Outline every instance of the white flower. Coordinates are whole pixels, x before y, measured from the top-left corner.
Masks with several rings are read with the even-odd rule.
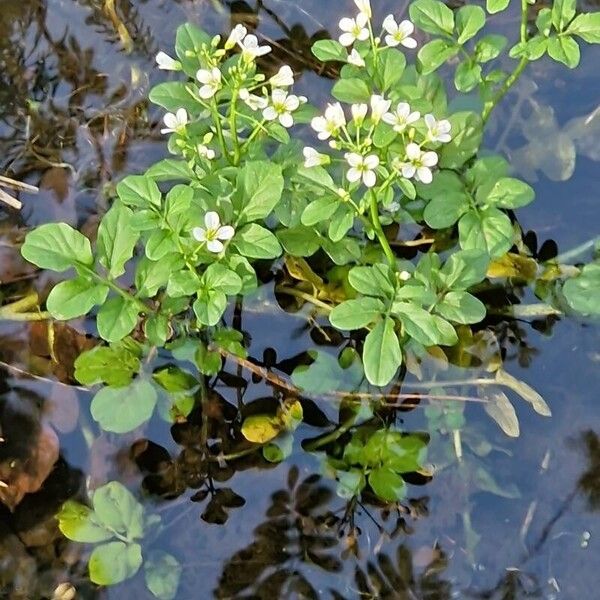
[[[354,0],[355,4],[359,10],[361,14],[363,14],[370,18],[372,17],[372,12],[370,2],[370,0]]]
[[[249,34],[244,39],[239,41],[238,44],[242,50],[242,58],[248,62],[252,62],[256,58],[271,52],[272,48],[269,45],[259,46],[258,39],[255,35]]]
[[[365,67],[365,62],[361,55],[356,49],[352,49],[348,57],[347,62],[352,65],[358,67]]]
[[[451,123],[447,120],[442,120],[436,121],[435,117],[431,114],[425,114],[424,119],[428,130],[427,137],[430,141],[446,143],[451,140],[450,132],[451,128]]]
[[[400,134],[406,130],[407,126],[417,121],[420,117],[420,112],[416,111],[412,112],[409,104],[405,102],[400,102],[397,106],[395,112],[390,112],[383,115],[383,121],[393,126],[393,129]]]
[[[372,95],[370,105],[371,103],[371,114],[373,122],[376,124],[381,120],[383,116],[389,109],[391,105],[391,101],[386,99],[380,95]]]
[[[164,52],[159,51],[155,58],[156,62],[160,70],[166,70],[179,71],[182,67],[180,62],[174,59]]]
[[[275,88],[288,87],[294,85],[294,75],[292,69],[287,65],[283,65],[279,70],[277,74],[273,76],[269,79],[269,83]]]
[[[348,153],[344,156],[351,168],[347,171],[347,179],[353,183],[358,181],[362,178],[363,183],[369,188],[374,186],[376,182],[376,175],[375,170],[379,164],[379,159],[374,153],[365,157],[357,153]]]
[[[209,99],[213,97],[221,87],[221,71],[216,67],[209,70],[201,69],[197,71],[196,76],[199,82],[203,84],[199,90],[199,94],[202,99]]]
[[[330,158],[326,155],[320,153],[311,147],[304,147],[303,151],[304,159],[305,157],[304,166],[305,168],[309,168],[326,164],[330,163]]]
[[[342,107],[339,102],[334,104],[329,104],[325,112],[325,116],[319,116],[312,119],[311,126],[318,134],[318,138],[321,140],[325,140],[332,136],[337,134],[338,130],[346,124],[346,119]]]
[[[414,143],[409,143],[406,147],[407,162],[401,164],[401,169],[403,177],[409,179],[413,177],[425,184],[431,183],[433,175],[430,168],[436,165],[438,161],[438,157],[436,153],[432,151],[422,152],[418,144]]]
[[[339,26],[344,33],[339,37],[339,42],[344,46],[350,46],[357,40],[363,41],[369,38],[369,30],[365,27],[368,21],[367,14],[360,12],[355,19],[347,18],[347,17],[340,19]]]
[[[399,273],[399,279],[402,281],[408,281],[411,277],[411,273],[407,271],[404,270]]]
[[[299,108],[300,102],[299,98],[294,95],[288,95],[288,92],[280,89],[274,89],[272,92],[271,105],[266,107],[263,111],[263,116],[266,120],[271,121],[278,119],[282,126],[288,128],[293,126],[294,122],[292,112]]]
[[[222,241],[230,240],[234,235],[235,231],[233,227],[229,226],[221,226],[218,213],[211,211],[206,213],[204,218],[205,228],[197,227],[192,230],[193,237],[198,241],[206,244],[208,251],[215,253],[220,253],[224,248]]]
[[[199,156],[206,159],[210,161],[211,160],[215,158],[215,151],[207,146],[203,144],[198,144],[197,147],[197,151]]]
[[[164,134],[175,132],[180,133],[185,130],[185,128],[188,122],[188,115],[184,107],[177,110],[175,114],[171,113],[165,114],[163,120],[166,127],[160,130],[163,135]]]
[[[246,37],[247,33],[247,29],[243,25],[239,24],[234,27],[225,43],[225,49],[229,50],[242,41]]]
[[[247,89],[243,88],[239,90],[239,98],[250,108],[255,111],[262,110],[268,106],[268,102],[267,98],[250,93]]]
[[[358,125],[362,124],[365,118],[368,111],[368,104],[352,104],[351,107],[351,112],[354,122]]]
[[[394,16],[390,14],[383,20],[383,28],[389,34],[385,36],[385,41],[388,46],[393,47],[397,46],[400,44],[407,48],[415,48],[417,45],[417,41],[410,36],[414,31],[414,26],[412,22],[408,20],[404,20],[399,24],[396,23]]]

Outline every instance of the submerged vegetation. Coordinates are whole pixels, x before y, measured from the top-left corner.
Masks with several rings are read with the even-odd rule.
[[[530,63],[546,55],[572,69],[580,62],[579,42],[600,43],[600,13],[577,13],[574,0],[557,0],[538,11],[533,28],[529,23],[530,4],[522,0],[518,42],[485,30],[487,18],[508,8],[508,0],[488,0],[485,8],[469,4],[454,11],[438,0],[413,0],[407,19],[391,14],[377,21],[369,0],[354,0],[358,12],[339,21],[340,39],[317,39],[312,46],[313,58],[337,75],[326,106],[294,93],[295,69],[267,62],[274,48],[239,23],[225,39],[187,23],[178,28],[174,52],[159,51],[156,65],[174,79],[154,86],[148,98],[164,112],[162,129],[172,156],[120,181],[94,235],[89,237],[65,223],[46,223],[26,234],[21,255],[39,268],[73,275],[53,287],[39,312],[27,298],[0,307],[3,319],[48,321],[49,340],[64,321],[92,314],[99,341],[78,349],[71,377],[94,392],[90,413],[100,430],[118,435],[138,431],[157,413],[185,448],[179,457],[143,438],[131,450],[148,493],[173,499],[192,487],[194,503],[207,501],[201,518],[218,524],[245,501],[230,488],[216,487],[253,456],[266,463],[284,462],[298,445],[320,460],[322,479],[334,481],[338,496],[347,502],[343,517],[330,513],[312,517],[313,538],[299,534],[301,550],[326,571],[338,569],[326,554],[331,526],[352,539],[360,535],[353,512],[367,503],[397,514],[397,530],[427,510],[409,495],[409,485],[422,485],[451,464],[458,465],[453,477],[469,487],[508,497],[518,493],[510,485],[502,489],[481,462],[492,449],[487,441],[465,432],[465,404],[479,405],[509,437],[519,436],[520,424],[508,393],[523,399],[538,415],[551,416],[550,406],[534,389],[505,370],[498,337],[485,325],[494,317],[541,318],[563,315],[600,316],[600,263],[571,264],[581,251],[543,257],[528,245],[514,212],[535,200],[532,186],[514,176],[509,160],[484,148],[485,124]],[[146,588],[157,598],[176,598],[183,564],[156,542],[168,536],[162,517],[113,480],[91,491],[88,498],[68,499],[57,514],[61,533],[72,541],[94,544],[89,557],[89,580],[100,585],[117,584],[143,571]],[[248,355],[251,340],[241,323],[245,308],[275,311],[263,284],[272,282],[277,303],[309,326],[316,346],[290,362],[266,351],[261,361]],[[320,478],[303,480],[292,468],[286,492],[274,498],[265,528],[278,528],[280,516],[313,511],[299,507]],[[506,279],[530,283],[538,300],[532,304],[490,301],[490,293]],[[273,396],[244,405],[244,371],[267,386]],[[235,584],[235,566],[225,565],[219,597],[237,597],[247,573]],[[426,401],[420,430],[406,430],[400,416]],[[367,597],[378,597],[377,576],[356,572],[356,584]],[[220,381],[239,390],[237,408],[218,396]],[[469,555],[478,542],[467,510],[462,516]],[[432,439],[444,439],[446,452],[435,465],[427,453]],[[299,441],[296,432],[303,421],[327,431]],[[454,70],[450,89],[436,71],[449,66]],[[517,62],[509,74],[496,67],[506,55]],[[309,583],[296,580],[299,591]]]

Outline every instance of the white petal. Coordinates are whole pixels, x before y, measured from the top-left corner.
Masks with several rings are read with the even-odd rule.
[[[361,29],[357,36],[357,39],[361,41],[364,41],[368,39],[369,37],[369,33],[367,29]]]
[[[176,115],[172,113],[166,113],[163,118],[164,124],[173,131],[178,125],[178,123]]]
[[[390,34],[394,34],[397,30],[398,26],[393,15],[389,13],[385,18],[382,24],[383,29]]]
[[[421,151],[419,146],[415,143],[409,143],[406,147],[406,152],[407,156],[410,160],[414,160],[419,158],[421,155]]]
[[[408,48],[413,49],[417,47],[417,42],[414,38],[408,37],[406,37],[400,42],[404,47]]]
[[[413,112],[407,117],[406,122],[409,124],[413,123],[419,120],[420,116],[420,112],[416,111],[414,112]]]
[[[448,134],[440,134],[439,136],[438,134],[437,140],[443,143],[447,143],[451,141],[451,136]]]
[[[331,133],[327,131],[322,131],[317,134],[318,139],[323,141],[328,139],[331,135]],[[330,145],[335,142],[331,141],[333,142],[330,142]],[[331,146],[334,147],[336,146]]]
[[[370,2],[370,0],[354,0],[355,3],[360,12],[369,18],[372,16],[372,12]]]
[[[273,106],[269,106],[263,110],[263,117],[266,119],[270,121],[277,119],[278,115],[278,114],[274,107]]]
[[[208,211],[205,215],[204,219],[205,225],[208,230],[215,230],[219,228],[220,224],[220,218],[217,212],[213,211]]]
[[[327,122],[325,118],[321,116],[317,116],[319,117],[314,117],[311,121],[311,126],[315,131],[320,132],[326,132]]]
[[[414,165],[410,164],[406,164],[402,166],[401,171],[404,178],[408,179],[413,178],[416,172],[416,168]]]
[[[297,110],[300,105],[300,100],[297,96],[293,95],[291,95],[285,100],[284,105],[287,110],[291,112]]]
[[[394,37],[391,35],[387,35],[385,38],[385,42],[388,47],[394,47],[398,46],[400,42]]]
[[[373,187],[376,183],[376,175],[374,171],[365,171],[362,176],[364,184],[369,188]]]
[[[343,17],[339,22],[339,28],[344,32],[350,32],[354,29],[355,23],[353,19],[347,17]]]
[[[360,180],[362,175],[361,171],[355,168],[352,168],[348,170],[347,175],[347,179],[351,182],[353,183]]]
[[[176,115],[177,121],[179,125],[183,125],[187,124],[188,120],[188,118],[187,111],[183,108],[179,108],[176,113]]]
[[[227,225],[225,226],[221,226],[218,230],[216,236],[219,240],[229,240],[234,236],[235,232],[234,227]]]
[[[199,69],[196,74],[196,77],[200,83],[207,84],[211,80],[211,76],[210,71],[203,69]]]
[[[396,111],[399,116],[403,117],[404,120],[407,120],[410,112],[410,106],[408,103],[404,102],[400,102],[397,106],[397,107]]]
[[[432,174],[431,170],[427,167],[423,166],[424,167],[419,167],[417,170],[417,176],[418,178],[422,183],[427,184],[431,183],[432,179]]]
[[[203,85],[199,90],[199,94],[202,99],[208,99],[212,98],[215,94],[216,90],[213,86],[209,85]]]
[[[386,123],[390,125],[394,125],[398,123],[398,119],[396,115],[392,113],[388,112],[389,113],[385,113],[382,117],[382,120]]]
[[[358,67],[363,67],[365,66],[365,62],[358,51],[356,49],[352,49],[352,50],[348,57],[348,63]]]
[[[206,230],[200,227],[197,227],[192,230],[192,234],[195,239],[200,242],[205,242],[206,240]]]
[[[339,37],[339,41],[341,45],[346,47],[351,46],[354,42],[355,38],[353,34],[351,33],[344,33]]]
[[[294,123],[293,116],[289,113],[284,113],[280,115],[279,116],[279,121],[282,126],[286,128],[288,128],[292,127]]]
[[[435,166],[438,162],[438,156],[435,152],[431,151],[427,152],[425,152],[421,157],[421,161],[424,166],[429,167]]]
[[[156,62],[161,70],[180,70],[181,66],[179,62],[171,57],[167,53],[160,51],[156,56]]]
[[[434,116],[433,115],[428,113],[424,117],[425,122],[429,130],[434,128],[436,124],[436,120]]]
[[[288,93],[283,90],[279,89],[274,89],[272,93],[272,100],[274,104],[283,104],[285,101]]]
[[[398,31],[400,31],[404,36],[408,36],[412,34],[414,31],[414,26],[412,22],[408,20],[403,20],[398,26]]]
[[[371,154],[364,159],[364,164],[367,169],[372,170],[378,167],[380,163],[378,156],[374,154]]]
[[[369,16],[364,12],[360,12],[357,16],[355,20],[357,26],[363,28],[367,25],[369,18]]]
[[[222,242],[218,240],[214,239],[207,242],[206,246],[208,250],[209,251],[213,253],[220,253],[224,248],[224,246]]]
[[[363,163],[363,158],[360,154],[356,153],[346,153],[345,158],[348,163],[351,167],[357,167],[362,165]]]

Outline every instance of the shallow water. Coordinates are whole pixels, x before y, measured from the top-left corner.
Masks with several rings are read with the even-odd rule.
[[[136,491],[143,487],[148,508],[159,512],[166,527],[156,543],[179,559],[184,568],[177,598],[383,598],[443,600],[453,598],[596,598],[600,550],[600,413],[596,407],[600,386],[600,327],[571,318],[554,321],[489,320],[499,339],[508,371],[537,389],[552,408],[552,418],[542,418],[514,397],[521,426],[521,438],[509,440],[474,402],[466,404],[466,442],[489,443],[489,453],[477,458],[470,452],[463,465],[447,467],[450,439],[434,435],[429,448],[434,477],[413,484],[403,513],[360,505],[349,515],[331,480],[321,474],[320,455],[303,451],[298,441],[331,430],[339,409],[329,400],[316,401],[299,431],[293,456],[278,466],[252,456],[224,468],[203,463],[198,448],[200,421],[193,413],[189,423],[170,427],[157,416],[142,430],[126,435],[100,434],[88,413],[90,394],[66,384],[70,374],[52,366],[41,328],[0,322],[0,392],[4,405],[37,417],[41,406],[45,425],[59,433],[61,460],[40,492],[27,496],[12,515],[3,510],[0,528],[0,583],[3,598],[47,598],[60,581],[72,581],[82,598],[148,597],[141,576],[114,589],[97,589],[85,581],[85,547],[60,540],[51,515],[88,480],[94,487],[115,478]],[[0,244],[2,295],[28,287],[47,290],[51,275],[34,272],[19,259],[17,244],[28,228],[49,221],[64,221],[90,232],[115,183],[127,174],[138,172],[165,155],[167,146],[159,131],[161,114],[145,100],[149,88],[166,76],[154,67],[155,51],[172,47],[176,27],[187,19],[220,34],[251,8],[243,2],[120,0],[115,4],[133,42],[130,49],[100,0],[2,0],[0,8],[0,172],[41,187],[38,196],[22,195],[23,211],[11,214],[0,208]],[[573,73],[546,60],[539,61],[498,111],[486,145],[512,156],[523,171],[523,156],[545,169],[528,168],[522,175],[535,180],[536,202],[518,213],[524,231],[534,231],[539,245],[553,239],[562,253],[598,234],[598,170],[600,123],[592,118],[574,166],[524,150],[531,129],[553,141],[570,120],[588,116],[600,105],[599,48],[582,47],[582,65]],[[308,38],[329,31],[335,36],[338,18],[349,11],[352,2],[293,1],[257,1],[258,31],[275,45],[277,58],[307,63],[298,90],[323,103],[332,80],[311,69]],[[274,298],[272,280],[240,316],[251,356],[285,374],[306,350],[317,346],[318,332],[301,315],[286,313]],[[230,363],[213,396],[215,415],[226,425],[239,420],[237,404],[257,401],[276,406],[273,388]],[[89,322],[77,322],[61,331],[62,364],[69,364],[93,329]],[[406,431],[426,430],[423,406],[397,414]],[[402,11],[404,4],[391,0],[373,0],[378,15]],[[544,129],[535,119],[545,105],[554,107],[556,123]],[[515,14],[498,18],[498,29],[514,31]],[[197,496],[199,483],[211,487],[207,498]],[[484,470],[490,477],[481,492]],[[526,289],[523,302],[534,300]]]

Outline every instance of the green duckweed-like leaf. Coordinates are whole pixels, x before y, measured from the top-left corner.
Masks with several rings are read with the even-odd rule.
[[[153,551],[144,562],[144,573],[146,586],[153,595],[160,600],[172,600],[176,597],[182,570],[182,567],[178,560],[172,555],[162,551]]]
[[[425,346],[431,346],[439,344],[446,345],[452,345],[456,343],[458,339],[453,326],[440,316],[429,313],[428,311],[414,304],[405,302],[395,302],[393,308],[394,313],[399,316],[405,332],[413,339]]]
[[[463,324],[472,324],[481,322],[485,318],[486,312],[486,307],[480,300],[467,292],[461,291],[450,292],[444,296],[444,299],[436,305],[435,310],[440,315],[451,322]]]
[[[103,304],[107,296],[109,291],[108,287],[83,277],[77,277],[77,278],[65,281],[58,284],[53,288],[48,297],[46,303],[46,308],[55,319],[60,320],[69,320],[87,314],[94,306]]]
[[[505,47],[508,41],[505,36],[495,34],[491,34],[483,37],[477,42],[474,49],[475,51],[475,59],[480,63],[486,63],[498,57]]]
[[[189,113],[193,114],[197,114],[202,108],[198,101],[194,98],[183,82],[172,81],[158,84],[150,90],[148,98],[151,102],[175,114],[178,109],[183,108]]]
[[[235,236],[232,243],[239,253],[248,258],[269,259],[278,257],[281,253],[281,247],[276,236],[267,229],[255,223],[251,223],[242,228]]]
[[[241,196],[241,223],[246,223],[266,218],[272,211],[281,198],[284,183],[281,166],[272,162],[264,161],[253,161],[245,164],[239,171],[237,177],[237,189]]]
[[[584,266],[579,276],[568,280],[564,284],[562,290],[568,304],[572,309],[584,315],[600,315],[600,263],[595,263]]]
[[[510,0],[486,0],[486,10],[491,14],[495,14],[499,12],[503,11],[508,7]]]
[[[52,223],[41,225],[26,235],[25,241],[21,249],[22,256],[30,262],[41,268],[61,272],[78,265],[92,266],[94,261],[89,240],[84,235],[65,223]]]
[[[176,33],[175,52],[181,63],[184,71],[190,77],[195,78],[197,70],[204,66],[200,58],[201,52],[203,46],[210,46],[211,38],[208,33],[191,23],[186,23],[179,26]]]
[[[134,249],[139,237],[139,232],[135,231],[131,225],[133,215],[132,211],[121,203],[115,203],[102,219],[98,228],[97,249],[99,262],[107,269],[110,278],[117,278],[125,272],[125,263],[132,258]]]
[[[117,193],[122,203],[127,206],[134,208],[147,208],[154,207],[159,208],[161,205],[161,193],[155,181],[147,176],[133,175],[125,178],[117,185]]]
[[[164,159],[152,165],[145,173],[145,176],[153,179],[158,182],[181,180],[188,181],[194,178],[194,173],[186,161],[171,159]]]
[[[339,101],[347,103],[355,103],[368,102],[371,95],[369,88],[363,80],[356,78],[351,78],[347,79],[341,79],[332,87],[332,95]]]
[[[524,182],[514,178],[507,177],[503,177],[496,182],[491,190],[487,195],[485,199],[486,204],[500,208],[511,209],[519,208],[527,205],[533,201],[535,194],[533,188]]]
[[[117,532],[132,541],[143,537],[144,521],[144,511],[142,506],[125,486],[117,481],[112,481],[100,487],[93,493],[92,502],[94,512],[99,521],[109,530]]]
[[[555,37],[553,36],[548,39],[548,43],[547,50],[550,57],[556,61],[564,64],[571,69],[577,67],[580,61],[580,49],[578,43],[570,36],[563,35]]]
[[[336,492],[338,496],[345,499],[349,499],[359,495],[367,483],[363,472],[358,470],[349,470],[347,471],[339,471],[336,478],[338,482],[336,488]]]
[[[227,298],[226,294],[219,290],[204,289],[200,291],[196,300],[193,305],[193,310],[201,324],[211,326],[216,325],[227,308]]]
[[[552,5],[551,16],[552,23],[554,27],[558,32],[562,32],[571,21],[575,15],[576,9],[576,0],[554,0]]]
[[[482,211],[471,211],[462,217],[459,222],[459,239],[462,249],[478,249],[488,253],[493,258],[501,256],[507,252],[513,244],[514,233],[509,217],[497,208],[489,208]]]
[[[591,13],[578,14],[570,24],[567,30],[567,33],[577,35],[585,41],[589,43],[600,43],[600,12],[595,12]]]
[[[383,500],[390,502],[395,502],[399,501],[405,496],[406,490],[406,486],[402,477],[392,470],[386,467],[379,467],[370,472],[368,478],[369,485],[377,496]]]
[[[452,140],[443,146],[440,152],[440,168],[456,169],[462,167],[466,161],[476,153],[480,146],[483,135],[483,124],[480,116],[475,113],[466,111],[455,113],[448,118],[451,124]]]
[[[376,298],[367,297],[347,300],[334,307],[329,316],[330,321],[333,326],[342,330],[353,330],[365,327],[379,318],[380,314],[385,313],[385,307],[382,301]]]
[[[139,312],[137,305],[133,302],[121,296],[114,296],[104,303],[97,315],[97,324],[98,332],[103,339],[109,342],[115,342],[119,341],[131,333],[137,324]]]
[[[450,256],[443,266],[440,272],[440,276],[447,289],[458,290],[465,290],[474,285],[481,282],[485,277],[490,262],[487,254],[479,250],[465,250],[456,252]]]
[[[311,49],[313,55],[318,59],[324,62],[329,61],[335,61],[346,62],[348,55],[347,50],[338,41],[332,40],[319,40],[314,43]]]
[[[445,35],[452,35],[454,30],[454,15],[451,9],[438,0],[416,0],[410,4],[409,9],[410,17],[416,27],[428,33],[444,36]]]
[[[394,330],[394,322],[389,316],[378,322],[366,337],[363,352],[363,359],[365,374],[369,382],[373,385],[383,386],[388,384],[393,378],[402,362],[402,354],[398,338]]]
[[[114,585],[133,577],[138,571],[142,564],[143,560],[141,552],[141,546],[138,544],[127,544],[121,541],[113,541],[96,547],[90,556],[89,563],[89,572],[91,581],[99,585]]]
[[[365,295],[386,298],[392,297],[394,293],[393,275],[389,267],[383,264],[377,264],[370,267],[357,266],[351,269],[348,275],[348,280],[351,286],[358,292]]]
[[[449,193],[437,196],[430,201],[426,206],[424,212],[424,217],[426,224],[435,229],[440,229],[450,227],[456,223],[464,213],[469,210],[469,197],[463,192],[447,192]]]
[[[143,379],[137,379],[126,387],[105,387],[96,394],[91,403],[91,415],[105,431],[117,433],[125,433],[131,431],[150,419],[154,410],[157,400],[157,393],[153,386],[147,381]]]
[[[460,8],[456,14],[456,33],[458,33],[458,43],[463,44],[474,36],[484,27],[486,20],[485,11],[479,6],[471,5],[467,5]]]
[[[97,518],[93,510],[89,507],[73,500],[69,500],[63,504],[57,516],[60,530],[67,538],[73,541],[85,543],[94,543],[106,541],[113,537],[113,533],[106,528]]]
[[[74,364],[75,368],[75,378],[84,385],[91,385],[102,383],[118,387],[127,385],[132,379],[135,374],[139,372],[141,365],[139,357],[123,346],[97,346],[79,355]]]
[[[355,390],[360,384],[363,378],[363,370],[360,360],[354,360],[347,365],[343,363],[334,356],[325,352],[312,350],[308,352],[313,361],[310,365],[299,365],[292,374],[292,382],[302,390],[316,394],[338,390]]]
[[[456,55],[460,50],[460,46],[451,41],[443,39],[435,39],[422,46],[418,53],[418,57],[421,67],[422,73],[426,75],[434,72],[448,60]]]

